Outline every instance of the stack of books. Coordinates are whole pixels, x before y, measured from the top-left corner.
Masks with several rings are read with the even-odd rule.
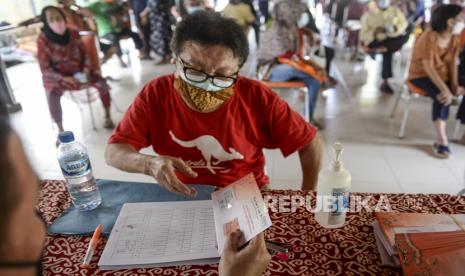
[[[399,213],[389,212],[387,213],[376,213],[373,225],[377,245],[383,265],[396,268],[402,268],[404,275],[434,275],[461,276],[465,275],[465,215],[422,214],[408,213]]]

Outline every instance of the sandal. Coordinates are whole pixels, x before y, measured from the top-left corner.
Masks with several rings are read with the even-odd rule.
[[[451,152],[449,147],[445,145],[441,145],[436,143],[434,143],[433,148],[433,154],[437,157],[441,158],[442,159],[447,159],[451,157]]]
[[[103,128],[104,127],[106,129],[114,129],[115,127],[114,123],[113,123],[112,119],[108,118],[106,118],[104,124]]]

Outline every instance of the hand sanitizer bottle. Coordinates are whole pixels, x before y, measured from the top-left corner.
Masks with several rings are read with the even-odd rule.
[[[335,143],[333,147],[335,158],[329,166],[321,171],[319,175],[319,179],[317,189],[317,206],[315,216],[316,221],[322,226],[326,228],[338,228],[344,225],[346,217],[346,209],[348,208],[349,198],[349,192],[351,184],[351,175],[348,171],[344,169],[341,157],[343,150],[343,145],[340,143]]]

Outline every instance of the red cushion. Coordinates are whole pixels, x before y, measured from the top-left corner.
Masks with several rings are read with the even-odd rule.
[[[406,81],[406,84],[408,88],[411,93],[415,93],[420,95],[423,96],[427,96],[427,94],[424,90],[413,84],[409,81]]]

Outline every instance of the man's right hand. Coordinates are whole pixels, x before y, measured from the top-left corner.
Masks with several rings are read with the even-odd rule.
[[[147,165],[146,174],[153,176],[161,186],[172,192],[183,195],[186,195],[194,197],[197,195],[197,191],[189,187],[180,181],[174,172],[178,171],[190,177],[197,177],[198,174],[195,172],[188,166],[185,163],[182,159],[173,157],[165,156],[158,156],[150,159]]]
[[[445,105],[450,105],[453,99],[453,95],[449,89],[444,89],[444,90],[440,92],[437,96],[438,101],[442,104]]]

